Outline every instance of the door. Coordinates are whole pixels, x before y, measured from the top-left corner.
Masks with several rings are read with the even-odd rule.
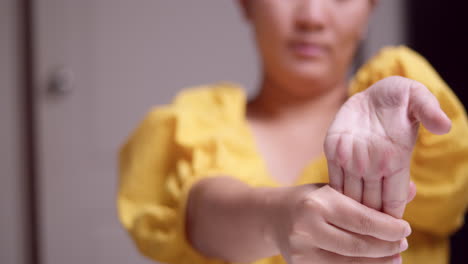
[[[36,64],[37,102],[39,179],[40,241],[41,263],[53,264],[112,263],[150,263],[138,254],[129,238],[118,223],[115,205],[117,181],[116,161],[118,149],[130,132],[152,106],[168,102],[179,89],[193,85],[225,80],[239,81],[250,87],[254,86],[256,71],[255,57],[247,28],[234,1],[205,0],[201,1],[107,0],[36,0],[35,5]]]

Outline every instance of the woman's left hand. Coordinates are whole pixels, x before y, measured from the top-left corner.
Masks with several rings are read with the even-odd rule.
[[[447,134],[451,127],[451,122],[441,109],[435,96],[422,84],[410,79],[395,76],[384,79],[376,83],[366,90],[351,97],[340,109],[328,131],[325,142],[324,149],[328,162],[330,185],[338,191],[367,206],[386,213],[398,218],[402,217],[407,201],[410,183],[409,173],[411,153],[416,141],[418,129],[420,121],[430,132],[437,134]]]

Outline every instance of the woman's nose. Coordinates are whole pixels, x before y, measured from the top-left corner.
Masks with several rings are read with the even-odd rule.
[[[298,0],[296,8],[296,22],[299,30],[304,31],[318,31],[322,30],[326,26],[326,22],[328,14],[329,3],[328,2],[333,0]]]

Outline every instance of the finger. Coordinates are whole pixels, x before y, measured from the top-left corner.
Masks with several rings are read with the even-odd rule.
[[[347,164],[346,168],[343,173],[344,173],[344,194],[352,198],[358,202],[362,203],[362,199],[364,184],[363,175],[370,172],[369,163],[370,158],[367,145],[368,146],[367,142],[361,140],[357,137],[353,137],[353,153],[352,158]]]
[[[363,185],[363,181],[361,177],[354,175],[353,176],[350,172],[344,171],[344,194],[349,197],[360,203],[361,203],[362,199]]]
[[[411,84],[410,92],[409,105],[409,111],[410,115],[420,122],[431,132],[435,134],[445,134],[449,132],[451,128],[451,122],[450,120],[440,107],[440,105],[436,97],[422,84],[418,82],[414,81]]]
[[[408,203],[410,202],[415,198],[417,190],[416,187],[415,183],[412,181],[410,181],[410,183],[407,202]]]
[[[368,179],[364,180],[363,190],[363,194],[362,203],[366,206],[370,208],[372,208],[378,211],[381,211],[382,207],[382,183],[381,179],[371,179],[367,180]]]
[[[333,162],[328,162],[328,168],[329,180],[330,186],[340,193],[343,193],[343,171],[341,167],[337,165]]]
[[[349,165],[352,165],[353,145],[354,140],[353,136],[347,133],[342,133],[339,137],[338,141],[336,145],[336,162],[345,170],[350,170]]]
[[[384,177],[383,181],[382,196],[382,211],[396,218],[402,218],[407,203],[409,188],[409,174],[408,169],[403,169],[388,177]]]
[[[361,145],[364,145],[361,155],[362,155],[361,159],[367,159],[367,163],[365,165],[366,170],[363,170],[363,182],[362,203],[367,206],[376,210],[379,211],[381,210],[381,204],[382,196],[381,198],[382,180],[381,173],[379,173],[378,164],[375,160],[379,160],[380,151],[374,151],[371,158],[369,147],[372,149],[371,143],[367,142]]]
[[[325,251],[324,249],[319,252],[319,258],[324,261],[317,263],[351,263],[374,264],[402,264],[402,259],[399,253],[395,255],[387,257],[379,258],[352,257],[343,256],[332,252]],[[310,263],[306,261],[302,263]]]
[[[345,230],[358,234],[371,236],[382,240],[391,241],[397,241],[408,236],[411,232],[411,228],[407,222],[401,219],[397,219],[389,215],[367,207],[344,195],[337,192],[329,187],[326,186],[319,190],[327,191],[331,190],[327,192],[329,204],[329,210],[324,211],[324,217],[327,222]]]
[[[329,225],[322,229],[323,234],[319,234],[322,239],[317,246],[324,250],[345,256],[354,257],[364,257],[377,258],[391,256],[402,252],[407,249],[408,245],[406,238],[398,241],[386,241],[374,238],[374,237],[357,234],[338,228],[332,225]]]
[[[354,143],[355,139],[352,135],[348,134],[343,134],[340,138],[337,148],[337,155],[339,163],[343,169],[343,193],[347,196],[361,203],[362,195],[362,182],[361,175],[354,173],[359,173],[361,165],[357,164],[359,162],[356,154],[358,147]]]
[[[330,186],[339,192],[343,194],[343,171],[339,162],[338,157],[338,150],[341,146],[340,145],[341,137],[337,135],[328,135],[325,140],[324,146],[324,150],[327,160],[329,180]]]

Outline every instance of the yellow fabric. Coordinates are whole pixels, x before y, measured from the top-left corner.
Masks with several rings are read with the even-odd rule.
[[[170,105],[158,107],[151,111],[125,144],[120,153],[120,178],[118,198],[119,217],[123,225],[129,232],[142,254],[161,262],[176,264],[227,263],[205,257],[191,247],[185,237],[185,209],[188,192],[193,183],[202,178],[221,174],[235,177],[253,186],[279,186],[269,175],[264,162],[256,149],[254,140],[245,119],[246,97],[242,88],[230,83],[222,83],[214,85],[196,87],[182,91]],[[359,70],[350,86],[350,96],[365,89],[378,80],[393,75],[404,76],[424,83],[438,99],[442,107],[453,123],[451,133],[441,136],[433,135],[421,127],[411,163],[411,176],[417,187],[417,196],[407,209],[404,218],[410,222],[414,232],[409,239],[410,248],[403,254],[404,263],[415,264],[440,264],[448,262],[448,236],[463,224],[463,217],[468,201],[468,124],[464,109],[454,94],[433,69],[422,57],[406,47],[386,48]],[[328,182],[326,159],[322,156],[306,167],[296,183]],[[285,263],[280,256],[258,260],[255,264],[266,264]]]

